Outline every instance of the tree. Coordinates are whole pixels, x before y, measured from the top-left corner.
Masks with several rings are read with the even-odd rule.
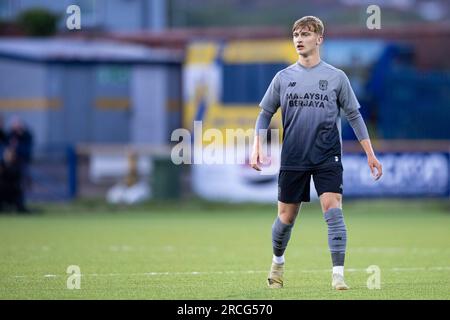
[[[17,21],[18,25],[22,28],[27,35],[32,36],[49,36],[55,34],[59,17],[59,16],[46,9],[42,8],[31,8],[24,11],[17,17]]]

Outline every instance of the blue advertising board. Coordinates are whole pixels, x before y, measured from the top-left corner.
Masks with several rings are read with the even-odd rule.
[[[443,152],[420,153],[416,152],[409,153],[384,153],[376,156],[383,165],[383,176],[379,181],[375,181],[370,174],[370,170],[367,164],[367,157],[363,154],[345,154],[343,157],[344,175],[344,195],[351,197],[430,197],[444,197],[450,195],[449,176],[450,158],[449,153]]]

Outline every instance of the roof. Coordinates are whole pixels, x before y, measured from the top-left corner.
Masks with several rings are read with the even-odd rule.
[[[122,32],[116,32],[103,35],[108,38],[127,41],[146,45],[150,46],[172,48],[179,48],[183,49],[189,42],[201,39],[206,40],[222,41],[242,39],[252,40],[272,38],[283,38],[290,37],[290,32],[284,28],[272,26],[270,27],[247,27],[240,26],[236,27],[215,27],[193,28],[173,28],[158,32],[146,31]]]
[[[73,39],[47,38],[0,38],[0,57],[4,57],[29,60],[33,61],[54,62],[84,62],[88,63],[97,62],[128,63],[181,63],[183,59],[182,51],[173,49],[151,48],[141,45],[108,40]]]

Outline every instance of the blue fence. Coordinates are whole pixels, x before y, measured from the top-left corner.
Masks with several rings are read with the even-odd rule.
[[[73,199],[77,193],[77,158],[73,146],[57,147],[47,148],[43,154],[36,157],[33,161],[30,167],[31,185],[26,188],[27,199],[34,201],[60,201]]]

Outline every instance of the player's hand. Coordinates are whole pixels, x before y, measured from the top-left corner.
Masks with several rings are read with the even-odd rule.
[[[383,173],[382,170],[382,165],[374,155],[370,156],[368,156],[368,164],[372,174],[375,180],[379,180]],[[376,168],[376,172],[375,170]]]
[[[258,164],[261,160],[261,154],[259,148],[260,147],[254,147],[252,153],[250,160],[250,164],[252,168],[258,171],[261,171],[261,169],[259,165]]]

